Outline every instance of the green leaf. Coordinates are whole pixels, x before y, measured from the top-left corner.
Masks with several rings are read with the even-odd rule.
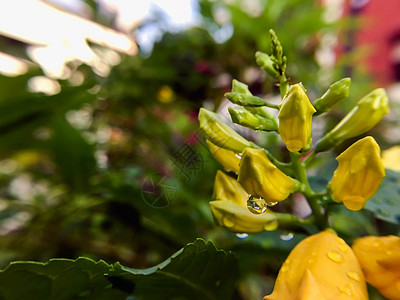
[[[94,173],[96,166],[93,147],[88,144],[79,131],[73,128],[66,120],[59,118],[54,118],[53,125],[54,135],[50,141],[50,145],[54,159],[65,181],[75,190],[81,191],[84,190],[88,183],[90,176]]]
[[[68,259],[51,259],[48,263],[30,262],[13,262],[0,272],[0,299],[14,300],[25,299],[49,299],[53,300],[68,299],[124,299],[131,294],[142,299],[166,300],[175,299],[214,299],[222,300],[231,298],[238,275],[238,267],[236,258],[230,253],[216,249],[212,243],[199,239],[187,245],[162,263],[154,267],[146,269],[134,269],[122,266],[118,263],[110,265],[102,261],[96,262],[88,258]]]
[[[0,299],[14,300],[21,299],[36,299],[40,300],[47,299],[125,299],[127,294],[117,289],[113,289],[111,284],[104,275],[111,267],[103,261],[95,262],[87,258],[78,258],[77,260],[61,259],[53,259],[46,263],[30,262],[13,262],[0,272]]]
[[[377,218],[389,222],[396,224],[400,224],[400,173],[392,170],[386,169],[386,176],[383,180],[379,189],[375,195],[370,199],[367,202],[365,209],[373,212]]]
[[[225,299],[231,299],[235,283],[238,276],[238,270],[236,258],[231,254],[221,250],[217,250],[213,244],[200,239],[198,239],[193,243],[189,244],[158,266],[148,269],[142,270],[127,268],[117,264],[114,265],[114,269],[109,274],[111,280],[115,286],[120,286],[133,289],[133,295],[145,299],[163,300],[176,299],[216,299],[220,300]]]

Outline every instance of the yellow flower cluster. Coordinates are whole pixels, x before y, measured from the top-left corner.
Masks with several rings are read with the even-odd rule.
[[[366,287],[366,281],[379,290],[387,298],[393,300],[400,300],[400,238],[396,236],[380,237],[366,237],[357,239],[351,248],[340,238],[329,229],[302,240],[291,252],[281,268],[276,281],[273,293],[264,297],[264,300],[344,300],[348,299],[359,300],[369,299]]]

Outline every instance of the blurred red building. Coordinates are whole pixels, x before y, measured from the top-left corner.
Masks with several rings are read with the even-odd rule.
[[[400,0],[345,0],[344,14],[348,16],[359,17],[360,25],[355,30],[350,32],[345,42],[345,51],[365,48],[366,54],[363,60],[366,64],[366,68],[373,78],[375,82],[381,85],[386,85],[400,80]]]

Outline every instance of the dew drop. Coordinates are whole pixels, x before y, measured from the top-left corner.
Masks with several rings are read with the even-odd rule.
[[[264,213],[267,209],[267,207],[266,203],[264,199],[260,197],[257,197],[250,195],[247,202],[247,206],[250,212],[251,212],[254,214],[260,214]]]
[[[359,282],[361,279],[359,274],[355,272],[348,272],[347,274],[349,278],[350,278],[354,280]]]
[[[283,267],[282,265],[281,272],[283,272],[284,273],[289,271],[290,267],[289,269],[289,266],[285,265]]]
[[[239,159],[243,158],[242,157],[242,155],[237,153],[234,155]]]
[[[390,213],[387,211],[381,208],[379,208],[378,211],[379,214],[383,216],[388,217],[390,216]]]
[[[228,218],[224,218],[223,221],[224,226],[228,228],[230,228],[234,226],[235,224],[233,221]]]
[[[264,225],[264,230],[269,231],[273,231],[277,229],[278,227],[278,222],[277,220],[273,220],[268,222]]]
[[[330,259],[334,262],[339,263],[343,263],[345,261],[344,256],[340,253],[336,251],[332,251],[327,253],[328,258]]]
[[[293,239],[294,235],[293,233],[289,232],[288,233],[282,234],[280,234],[280,238],[284,241],[289,241]]]
[[[342,287],[342,286],[338,288],[340,292],[349,296],[352,296],[352,292],[350,288],[346,286]]]
[[[266,203],[268,207],[271,207],[275,206],[278,202],[273,202],[267,201]]]
[[[248,234],[246,233],[237,233],[236,236],[241,239],[247,238],[248,236]]]

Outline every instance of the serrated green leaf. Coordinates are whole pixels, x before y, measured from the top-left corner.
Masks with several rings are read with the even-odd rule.
[[[95,262],[87,258],[78,258],[77,260],[61,259],[53,259],[46,263],[30,262],[13,262],[0,272],[0,295],[5,299],[36,299],[40,300],[47,299],[108,299],[125,299],[127,294],[117,289],[113,289],[111,284],[104,275],[111,267],[103,261]]]
[[[365,209],[373,212],[377,218],[396,224],[400,224],[400,173],[392,170],[386,169],[386,176],[383,180],[379,189],[375,195],[370,199],[367,202]]]
[[[119,285],[129,288],[130,283],[134,296],[157,300],[182,299],[231,299],[238,273],[237,262],[233,254],[221,250],[217,250],[211,242],[206,242],[203,240],[199,239],[192,243],[187,245],[181,250],[170,258],[165,262],[153,268],[146,270],[139,270],[127,268],[116,264],[109,275],[115,286]]]

